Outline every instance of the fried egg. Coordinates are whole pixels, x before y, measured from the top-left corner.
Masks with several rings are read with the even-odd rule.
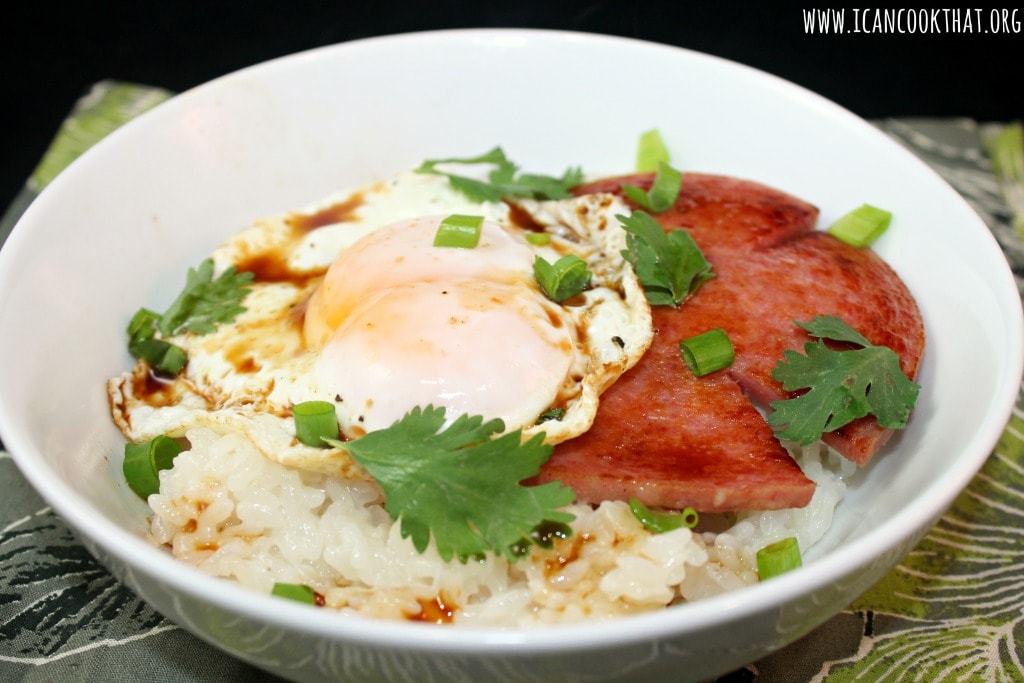
[[[390,425],[415,407],[444,407],[449,422],[463,414],[502,419],[506,430],[521,429],[526,436],[542,432],[547,443],[557,443],[585,432],[592,424],[601,392],[638,361],[653,339],[649,307],[635,274],[621,256],[626,237],[615,216],[630,209],[613,195],[589,195],[566,200],[476,204],[451,188],[446,178],[405,171],[390,179],[336,195],[303,210],[263,219],[226,240],[211,256],[219,272],[231,265],[256,275],[240,316],[207,335],[184,333],[167,338],[187,351],[189,361],[180,377],[167,381],[153,377],[143,362],[107,384],[114,420],[129,439],[140,442],[162,434],[179,437],[194,426],[245,433],[266,457],[286,465],[354,478],[367,476],[341,449],[317,449],[296,441],[292,406],[307,400],[331,401],[336,407],[341,435],[349,440]],[[594,277],[585,292],[558,304],[546,296],[532,273],[536,257],[553,262],[568,253],[583,258]],[[453,212],[484,216],[479,245],[470,249],[433,246],[433,238],[442,219]],[[550,239],[540,246],[526,236],[546,232]],[[561,418],[541,421],[554,408]]]

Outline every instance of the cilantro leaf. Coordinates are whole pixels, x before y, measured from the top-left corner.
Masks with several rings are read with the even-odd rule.
[[[198,334],[207,334],[213,332],[218,324],[231,321],[246,309],[240,304],[248,292],[248,287],[255,276],[250,272],[238,272],[235,266],[228,267],[217,279],[213,278],[214,262],[208,258],[201,263],[198,269],[189,269],[184,290],[159,319],[158,326],[161,333],[166,336],[188,331]]]
[[[657,171],[650,190],[646,192],[637,186],[625,184],[621,188],[629,199],[645,210],[657,213],[661,213],[674,206],[682,185],[682,173],[664,162],[659,162]]]
[[[807,322],[793,321],[799,326],[803,328],[812,336],[824,339],[849,343],[864,347],[871,346],[871,342],[851,327],[841,318],[834,316],[818,316]]]
[[[795,441],[805,445],[819,440],[823,434],[840,428],[854,420],[872,413],[880,427],[899,429],[905,427],[921,387],[905,376],[900,368],[898,355],[888,347],[874,345],[839,318],[832,316],[819,316],[806,323],[795,322],[819,340],[805,343],[804,354],[788,349],[772,371],[772,377],[781,382],[785,391],[809,390],[793,398],[771,402],[774,411],[766,418],[780,439]],[[825,344],[825,339],[847,343],[860,348],[836,351]]]
[[[506,197],[541,199],[563,199],[571,197],[569,190],[582,182],[583,174],[578,167],[567,169],[560,178],[538,174],[517,174],[518,166],[508,159],[501,147],[495,147],[487,152],[473,157],[456,157],[426,160],[415,170],[419,173],[429,173],[447,177],[452,186],[472,200],[479,202],[497,202]],[[486,181],[441,170],[437,167],[443,164],[490,165],[495,167],[488,175]]]
[[[128,325],[128,349],[132,356],[146,361],[158,375],[169,377],[178,376],[188,362],[185,349],[155,337],[158,331],[165,336],[184,331],[205,334],[213,332],[217,324],[229,322],[246,309],[240,304],[254,276],[248,272],[239,273],[233,265],[214,281],[212,259],[205,259],[197,269],[189,269],[184,290],[163,315],[144,308],[137,311]]]
[[[620,215],[616,216],[623,228],[629,233],[627,237],[627,249],[622,252],[623,257],[632,265],[644,289],[647,300],[653,305],[668,305],[677,306],[692,294],[706,281],[714,277],[710,265],[697,245],[686,231],[679,229],[666,232],[659,223],[644,211],[635,211],[628,217]]]
[[[522,486],[520,482],[536,474],[552,452],[552,447],[543,443],[543,433],[523,442],[520,429],[494,437],[505,428],[500,418],[485,422],[481,416],[461,415],[444,430],[445,408],[414,408],[392,426],[347,442],[329,441],[332,445],[345,450],[377,480],[386,495],[386,508],[393,519],[400,520],[402,537],[411,537],[416,550],[424,552],[432,535],[440,555],[446,562],[454,556],[463,560],[491,549],[513,561],[521,557],[514,547],[542,522],[570,522],[575,516],[557,509],[574,501],[574,492],[556,482],[537,486]]]

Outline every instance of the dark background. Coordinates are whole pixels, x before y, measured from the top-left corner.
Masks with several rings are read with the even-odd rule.
[[[180,91],[245,66],[302,50],[368,36],[432,29],[474,27],[525,27],[575,30],[633,37],[685,47],[745,63],[803,85],[868,118],[891,116],[966,116],[985,121],[1024,118],[1024,33],[957,35],[809,35],[804,32],[801,9],[829,7],[828,2],[714,2],[619,0],[564,1],[480,0],[474,3],[402,0],[355,2],[268,1],[107,4],[100,2],[47,4],[30,2],[4,11],[0,45],[5,106],[1,108],[4,135],[0,206],[8,204],[40,158],[65,114],[91,83],[106,78],[134,81]],[[980,4],[986,21],[990,9],[1014,8],[1014,4]],[[845,6],[848,22],[857,3]],[[1024,8],[1016,16],[1024,23]]]

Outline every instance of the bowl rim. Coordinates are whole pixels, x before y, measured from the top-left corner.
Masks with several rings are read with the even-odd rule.
[[[183,571],[181,563],[113,522],[62,481],[42,459],[33,456],[34,448],[21,426],[7,422],[5,404],[10,398],[0,394],[0,431],[12,459],[36,490],[80,535],[130,567],[135,566],[170,587],[231,612],[262,622],[270,620],[287,630],[371,645],[463,653],[485,653],[499,647],[510,653],[545,652],[583,646],[594,649],[695,631],[774,609],[842,578],[854,567],[876,554],[880,539],[887,539],[886,548],[927,531],[984,463],[1003,430],[1017,396],[1024,365],[1024,353],[1008,359],[1004,382],[998,387],[996,403],[1006,409],[1002,412],[990,411],[971,438],[963,468],[939,474],[930,489],[934,497],[916,496],[900,514],[851,542],[831,550],[805,570],[773,579],[770,586],[758,584],[675,608],[598,622],[534,627],[527,629],[481,627],[446,629],[431,625],[342,617],[333,612],[311,613],[306,606],[289,604],[190,569]],[[792,96],[898,149],[885,134],[837,104],[798,85],[752,67],[690,49],[619,36],[547,29],[493,28],[468,28],[420,31],[372,37],[309,49],[249,66],[191,88],[126,124],[123,128],[144,126],[169,114],[194,92],[216,87],[225,80],[264,69],[288,69],[300,61],[332,58],[335,54],[412,41],[479,40],[491,41],[515,39],[566,43],[585,42],[669,52],[695,60],[711,60],[728,68],[751,72]],[[38,206],[30,206],[0,252],[0,285],[25,240]],[[99,143],[50,185],[57,190],[91,159],[118,142],[116,133]],[[1011,348],[1024,349],[1024,317],[1006,321]],[[1001,287],[1017,292],[1008,266],[999,276]],[[950,188],[978,226],[985,227],[976,213]],[[985,229],[991,248],[999,248],[993,236]],[[923,172],[939,176],[918,159]]]

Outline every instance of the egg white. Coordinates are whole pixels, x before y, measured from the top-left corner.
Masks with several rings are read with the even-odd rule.
[[[351,439],[383,423],[368,424],[359,407],[389,401],[402,408],[402,392],[383,386],[367,387],[360,403],[338,395],[324,378],[325,351],[331,344],[327,337],[310,341],[304,333],[305,310],[333,261],[368,234],[406,219],[460,213],[480,215],[501,227],[535,254],[551,262],[566,254],[577,254],[594,274],[590,288],[567,302],[522,303],[523,311],[541,305],[549,317],[565,322],[572,350],[553,389],[526,392],[516,415],[483,415],[506,419],[506,429],[521,428],[526,436],[543,431],[546,441],[555,444],[583,433],[591,426],[601,393],[638,361],[653,339],[650,310],[635,274],[621,256],[626,236],[614,215],[629,213],[629,208],[613,195],[590,195],[565,200],[475,204],[439,176],[403,172],[393,178],[335,195],[302,210],[262,219],[226,240],[212,255],[218,273],[232,264],[244,270],[256,264],[257,280],[243,303],[247,311],[209,335],[181,334],[168,339],[187,351],[190,360],[183,374],[171,382],[156,382],[143,362],[107,384],[113,419],[129,439],[139,442],[163,434],[181,438],[193,426],[244,433],[265,456],[282,464],[355,478],[368,476],[339,449],[316,449],[297,442],[290,408],[298,402],[316,399],[357,406],[354,410],[340,409],[342,432]],[[474,351],[481,366],[511,363],[500,344],[481,342]],[[527,216],[530,231],[544,230],[552,238],[541,247],[524,241],[523,216]],[[561,419],[537,423],[538,415],[551,406],[566,410]],[[332,372],[343,372],[360,360],[347,358]],[[518,298],[533,296],[517,289]],[[529,355],[516,361],[528,366]]]

